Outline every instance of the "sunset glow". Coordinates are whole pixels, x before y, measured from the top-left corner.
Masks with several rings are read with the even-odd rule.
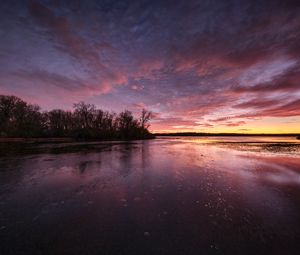
[[[38,104],[45,110],[60,108],[71,109],[73,104],[80,101],[91,103],[102,109],[117,112],[127,109],[138,115],[143,108],[153,112],[154,116],[149,129],[153,132],[266,133],[300,133],[300,127],[300,14],[300,5],[295,1],[173,1],[161,1],[154,1],[45,1],[1,1],[0,30],[0,94],[17,96],[29,102]]]

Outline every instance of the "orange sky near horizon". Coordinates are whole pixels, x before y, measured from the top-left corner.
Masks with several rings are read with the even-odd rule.
[[[188,132],[193,132],[216,133],[230,133],[253,134],[300,134],[300,117],[290,117],[285,119],[275,118],[270,117],[257,120],[250,120],[242,126],[227,126],[215,124],[214,126],[208,127],[199,127],[179,125],[170,126],[166,125],[165,127],[159,124],[155,124],[155,118],[150,127],[151,132],[158,133],[165,133]]]

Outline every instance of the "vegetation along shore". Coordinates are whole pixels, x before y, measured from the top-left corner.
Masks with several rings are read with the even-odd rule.
[[[0,95],[0,138],[5,140],[7,139],[13,141],[15,137],[16,139],[33,138],[41,138],[48,139],[53,138],[78,139],[113,140],[151,139],[155,136],[149,132],[149,122],[153,113],[143,109],[139,118],[135,118],[131,112],[126,110],[118,114],[98,109],[95,105],[82,102],[74,104],[73,111],[67,111],[59,109],[55,109],[50,111],[41,111],[41,106],[30,104],[15,96]]]

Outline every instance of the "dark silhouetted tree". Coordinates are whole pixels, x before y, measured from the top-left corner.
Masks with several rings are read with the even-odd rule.
[[[152,136],[148,130],[150,120],[152,116],[151,112],[143,110],[140,118],[136,119],[131,112],[126,110],[117,115],[100,109],[96,109],[95,105],[82,102],[74,104],[74,112],[55,109],[48,112],[42,112],[39,106],[26,103],[22,100],[14,96],[0,96],[0,135],[11,137],[67,137],[97,139],[134,139],[151,138]]]

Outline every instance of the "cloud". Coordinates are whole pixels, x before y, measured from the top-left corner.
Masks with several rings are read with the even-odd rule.
[[[82,36],[77,32],[78,28],[67,17],[56,15],[55,12],[48,7],[36,1],[31,1],[29,5],[29,9],[32,16],[38,21],[40,25],[46,28],[51,37],[53,37],[56,42],[56,47],[61,51],[67,52],[84,66],[92,78],[98,81],[99,92],[104,91],[109,91],[113,85],[125,83],[127,82],[127,78],[120,70],[116,70],[112,67],[108,67],[108,64],[100,56],[101,51],[109,55],[114,48],[108,43],[103,41],[95,43],[91,38]]]
[[[229,120],[242,119],[242,118],[247,119],[251,119],[255,120],[255,118],[259,118],[270,117],[276,118],[291,117],[300,116],[300,99],[296,99],[287,103],[282,103],[278,105],[271,107],[262,108],[256,111],[250,111],[243,114],[236,115],[214,119],[209,120],[212,122],[219,122],[221,123]],[[239,123],[246,124],[241,122],[236,122]]]
[[[234,122],[228,121],[230,122],[227,122],[221,125],[224,125],[228,127],[235,127],[243,125],[247,124],[246,123],[245,121],[240,121]]]
[[[280,98],[278,99],[266,99],[254,98],[254,99],[241,103],[234,105],[233,104],[233,108],[239,108],[244,109],[253,108],[258,109],[271,107],[277,105],[282,103],[280,102],[282,102]]]
[[[256,116],[263,117],[283,117],[300,116],[300,99],[298,99],[293,101],[292,101],[273,108],[267,109],[263,111],[257,113]]]
[[[299,49],[300,33],[299,3],[295,1],[281,1],[277,0],[257,1],[174,1],[162,0],[116,1],[39,1],[21,2],[9,1],[1,11],[0,34],[3,38],[0,42],[0,63],[3,67],[0,71],[0,81],[1,91],[40,99],[42,105],[44,100],[49,108],[57,106],[59,97],[63,97],[70,101],[79,99],[95,103],[113,110],[128,108],[136,111],[144,105],[158,115],[152,127],[165,129],[180,128],[200,129],[220,127],[232,128],[247,124],[249,119],[262,123],[260,119],[267,117],[282,118],[300,115],[297,109],[300,90],[300,53]]]
[[[239,93],[268,93],[268,92],[272,93],[276,91],[283,92],[291,92],[300,91],[300,86],[299,82],[300,74],[300,65],[297,65],[296,68],[295,68],[275,77],[270,81],[253,85],[254,86],[237,86],[233,88],[233,91]]]

